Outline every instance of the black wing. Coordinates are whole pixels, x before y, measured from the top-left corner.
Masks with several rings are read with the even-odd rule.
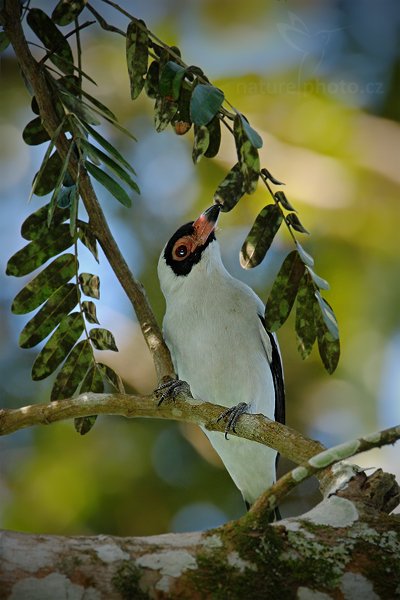
[[[274,335],[266,329],[264,317],[260,316],[260,319],[269,338],[272,350],[271,357],[270,366],[272,374],[275,392],[275,421],[285,424],[285,394],[283,374],[282,364],[280,355]]]

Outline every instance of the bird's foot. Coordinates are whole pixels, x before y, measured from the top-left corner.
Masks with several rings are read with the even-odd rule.
[[[241,415],[247,412],[248,404],[240,401],[237,405],[227,409],[217,418],[217,423],[221,420],[226,420],[225,434],[225,439],[228,439],[228,433],[231,431],[236,432],[235,428],[238,420]]]
[[[166,382],[161,384],[155,390],[156,395],[159,396],[158,406],[160,406],[164,400],[168,398],[174,400],[179,394],[183,393],[187,395],[191,395],[191,391],[188,383],[185,381],[177,379],[171,379]]]

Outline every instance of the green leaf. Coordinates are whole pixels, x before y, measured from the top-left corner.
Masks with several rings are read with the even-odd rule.
[[[319,291],[315,291],[315,296],[318,302],[319,307],[322,318],[325,324],[331,335],[335,340],[339,339],[339,333],[337,321],[333,310],[329,304],[321,295]]]
[[[118,176],[133,189],[136,193],[140,193],[138,186],[135,181],[133,181],[130,175],[119,164],[106,154],[100,149],[85,140],[81,139],[81,145],[88,154],[89,158],[94,161],[98,160],[107,166]]]
[[[292,211],[296,211],[296,210],[291,204],[283,191],[279,191],[274,194],[274,198],[287,210]]]
[[[244,190],[249,194],[255,193],[260,173],[260,164],[258,150],[247,137],[247,134],[244,128],[243,121],[240,115],[236,114],[234,121],[234,134],[238,158],[244,182]]]
[[[39,145],[51,139],[47,132],[42,125],[42,121],[41,117],[37,117],[26,125],[23,131],[22,136],[26,144],[31,145]]]
[[[316,340],[317,330],[315,320],[315,309],[316,299],[314,293],[314,286],[307,271],[306,270],[300,282],[299,289],[297,294],[296,309],[295,330],[297,335],[298,351],[303,359],[308,357]]]
[[[97,317],[96,305],[91,301],[83,301],[82,304],[82,309],[84,313],[86,319],[89,323],[98,324],[99,324]]]
[[[240,262],[242,267],[246,269],[255,267],[261,262],[272,243],[275,236],[283,220],[282,214],[278,207],[274,204],[269,204],[263,208],[257,217],[242,247],[240,255]]]
[[[83,98],[87,99],[104,117],[113,120],[117,119],[113,112],[106,106],[96,98],[87,93],[82,87],[81,79],[75,75],[69,75],[58,79],[54,82],[57,87],[62,92],[70,95],[81,103],[84,109],[86,108],[90,109],[91,107],[81,99]],[[93,112],[90,117],[93,118]]]
[[[0,53],[2,52],[9,46],[10,42],[10,41],[7,35],[4,31],[0,31]]]
[[[183,84],[181,91],[178,101],[178,107],[176,112],[173,118],[173,123],[176,135],[183,135],[189,131],[191,127],[192,123],[190,115],[190,105],[192,89],[187,87]],[[208,150],[206,154],[208,157]]]
[[[56,377],[51,394],[51,401],[65,399],[71,397],[75,392],[78,386],[84,378],[89,367],[93,360],[93,351],[89,340],[82,340],[71,351],[63,367]]]
[[[64,316],[70,312],[75,307],[78,302],[78,293],[77,286],[72,283],[68,283],[56,290],[40,310],[26,325],[20,334],[19,345],[23,348],[29,348],[33,347],[43,340],[60,322]]]
[[[89,336],[94,346],[98,350],[107,350],[118,351],[113,334],[108,330],[104,328],[92,328],[89,334]]]
[[[135,19],[129,23],[126,36],[126,54],[128,71],[130,80],[131,98],[136,99],[139,95],[144,85],[145,80],[144,77],[147,73],[148,55],[148,46],[149,42],[147,30],[140,27],[139,23],[145,27],[144,21]]]
[[[73,73],[74,68],[72,51],[65,37],[58,29],[50,18],[41,9],[31,8],[28,13],[27,20],[28,24],[46,48],[50,51],[49,58],[53,64],[59,68],[63,72],[68,74]]]
[[[263,145],[263,141],[260,135],[252,128],[244,115],[240,113],[237,113],[242,123],[242,126],[246,135],[248,139],[251,143],[254,148],[260,149]]]
[[[38,196],[43,196],[48,194],[56,187],[60,171],[62,168],[62,162],[57,150],[46,161],[44,159],[41,167],[35,176],[32,184],[33,193]]]
[[[75,238],[76,232],[78,211],[79,197],[78,187],[73,185],[70,197],[71,201],[70,206],[70,218],[69,227],[71,236]]]
[[[69,24],[73,22],[79,15],[85,6],[86,4],[86,0],[59,0],[59,1],[52,13],[52,19],[57,25],[64,26]]]
[[[94,363],[89,369],[81,385],[80,394],[88,392],[99,393],[104,393],[104,385],[101,372],[96,363]],[[91,416],[75,418],[74,423],[75,430],[82,435],[87,434],[93,426],[97,418],[96,414]]]
[[[220,205],[223,212],[228,212],[235,206],[245,193],[244,188],[244,183],[242,171],[239,163],[236,163],[218,187],[214,194],[214,202]]]
[[[81,287],[83,293],[88,296],[96,299],[100,299],[100,281],[99,276],[88,273],[81,273],[79,276],[79,283]]]
[[[97,363],[98,367],[102,373],[104,377],[117,392],[121,393],[125,393],[125,389],[121,378],[112,368],[106,365],[101,363]]]
[[[285,184],[277,179],[272,175],[268,169],[264,168],[262,170],[261,168],[261,173],[264,177],[266,180],[270,180],[274,185],[285,185]]]
[[[159,96],[156,99],[154,110],[155,127],[157,132],[160,132],[164,130],[172,120],[176,114],[178,107],[177,102],[173,101],[166,97]]]
[[[162,96],[167,96],[174,100],[179,98],[182,82],[186,73],[186,69],[177,63],[172,61],[168,61],[161,70],[159,82],[159,91]]]
[[[49,232],[47,221],[48,210],[50,205],[46,204],[27,217],[23,223],[21,229],[21,234],[24,239],[29,240],[33,240],[38,238]],[[53,228],[64,221],[68,218],[68,212],[60,208],[56,208],[53,217]]]
[[[272,287],[269,297],[266,304],[265,315],[266,326],[269,331],[275,331],[281,327],[288,317],[294,303],[301,279],[304,273],[305,267],[299,256],[298,252],[295,250],[288,254],[284,261]]]
[[[55,209],[57,205],[59,194],[65,177],[68,171],[68,168],[72,151],[75,146],[74,142],[70,142],[69,147],[61,168],[59,172],[57,181],[50,201],[47,223],[50,228]],[[72,203],[72,199],[70,195],[71,205]],[[76,185],[75,190],[76,192]]]
[[[32,368],[32,380],[41,380],[49,376],[61,364],[78,340],[84,329],[84,321],[80,312],[74,312],[62,318],[59,326],[50,338],[37,357]]]
[[[134,174],[136,174],[133,168],[126,160],[118,150],[96,130],[86,123],[82,123],[82,125],[87,132],[110,154],[123,166]]]
[[[76,191],[76,185],[69,187],[63,186],[58,195],[57,196],[57,200],[55,210],[59,207],[59,208],[64,209],[70,208],[73,197]],[[54,212],[53,214],[52,220],[54,220]]]
[[[218,153],[220,147],[221,139],[221,129],[220,120],[217,115],[208,123],[207,128],[209,132],[210,141],[207,149],[204,154],[207,158],[211,158],[215,157]]]
[[[102,185],[110,192],[112,196],[122,204],[127,207],[131,207],[131,199],[123,188],[113,179],[99,168],[89,161],[85,161],[85,166],[88,172]]]
[[[308,266],[307,265],[307,269],[310,274],[312,279],[317,286],[321,289],[328,290],[330,289],[330,286],[328,282],[324,279],[319,276]]]
[[[192,159],[195,164],[200,160],[207,150],[209,145],[210,138],[209,129],[205,126],[199,126],[195,125],[194,130],[195,135],[194,139],[194,143],[192,153]]]
[[[296,243],[296,247],[303,262],[309,267],[313,267],[314,263],[314,260],[312,256],[308,253],[305,250],[302,246],[297,240]]]
[[[338,364],[340,356],[340,343],[339,338],[334,337],[328,328],[324,319],[323,314],[316,303],[317,308],[315,312],[315,316],[317,327],[317,336],[319,353],[324,366],[328,373],[332,374],[335,370]]]
[[[148,69],[145,82],[145,91],[148,97],[154,99],[159,95],[159,87],[160,69],[160,65],[158,61],[154,59],[151,63]]]
[[[34,178],[29,198],[29,202],[35,192],[38,195],[44,195],[50,192],[53,188],[57,179],[58,173],[57,168],[59,171],[61,161],[57,152],[55,152],[51,158],[50,155],[54,147],[55,143],[67,120],[67,117],[64,117],[58,126],[47,148],[40,168]],[[40,183],[43,178],[43,185]],[[38,192],[35,191],[38,186]]]
[[[85,122],[94,125],[99,125],[100,121],[97,116],[97,110],[90,107],[85,103],[83,102],[81,98],[77,97],[68,91],[63,87],[59,92],[60,99],[68,110],[70,112]]]
[[[9,259],[6,272],[8,275],[19,276],[25,275],[33,271],[44,263],[50,258],[66,250],[73,242],[69,232],[69,226],[66,224],[60,224],[35,239],[20,250]]]
[[[74,418],[74,427],[77,433],[81,435],[86,435],[93,427],[97,419],[97,415],[93,415],[89,416],[81,417]],[[103,382],[101,381],[101,382],[103,386]]]
[[[30,312],[39,306],[46,300],[60,287],[71,279],[74,275],[76,271],[76,260],[74,255],[68,253],[59,256],[20,291],[13,301],[11,309],[14,314],[24,314]]]
[[[219,111],[224,100],[224,93],[219,89],[209,84],[202,84],[198,83],[195,87],[192,93],[190,105],[190,114],[192,122],[197,125],[207,125],[216,115]]]
[[[289,225],[295,230],[301,233],[309,234],[309,233],[304,227],[301,223],[297,215],[293,212],[288,214],[285,218],[288,225]]]
[[[86,246],[93,256],[97,262],[99,262],[97,244],[97,240],[95,235],[90,227],[90,225],[81,221],[79,223],[78,236],[82,243]]]

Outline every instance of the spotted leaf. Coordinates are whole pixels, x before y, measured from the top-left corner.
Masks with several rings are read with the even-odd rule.
[[[7,265],[6,274],[16,276],[23,276],[33,271],[44,263],[50,258],[64,251],[72,244],[73,240],[71,237],[68,224],[61,224],[56,227],[54,227],[29,243],[10,258]]]
[[[76,271],[76,260],[75,255],[67,253],[59,256],[42,271],[19,292],[13,301],[11,309],[15,314],[24,314],[33,310],[39,306],[46,300],[60,287],[71,279],[74,275]]]
[[[89,368],[93,361],[93,352],[91,344],[88,340],[82,340],[74,347],[68,356],[64,365],[58,374],[54,383],[51,393],[51,401],[69,398],[73,395],[84,378]]]
[[[282,214],[278,207],[274,204],[269,204],[263,208],[257,217],[242,247],[240,255],[240,262],[242,267],[246,269],[255,267],[261,262],[272,243],[275,236],[283,220]]]
[[[90,332],[89,336],[94,346],[98,350],[107,350],[118,351],[113,334],[108,330],[104,328],[92,328]]]
[[[64,316],[70,312],[78,304],[78,293],[76,285],[72,283],[67,283],[54,292],[39,311],[25,326],[20,335],[19,344],[22,348],[29,348],[33,347],[43,340],[60,322]]]
[[[289,315],[296,297],[301,279],[304,273],[305,266],[299,256],[298,252],[295,250],[287,255],[275,280],[266,304],[265,315],[266,326],[268,330],[275,331],[281,327]]]
[[[148,55],[148,43],[149,45],[148,33],[145,27],[145,23],[141,20],[134,19],[129,23],[126,36],[126,54],[128,71],[130,80],[131,98],[134,99],[138,97],[143,88],[145,81],[144,77],[147,73]]]
[[[84,329],[84,322],[81,312],[74,312],[62,318],[58,327],[50,338],[37,357],[32,368],[32,380],[40,380],[46,378],[62,363],[78,340]]]

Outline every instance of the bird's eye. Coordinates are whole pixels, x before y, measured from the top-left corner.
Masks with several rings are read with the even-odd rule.
[[[188,253],[188,249],[186,245],[182,244],[176,248],[175,253],[176,258],[181,259],[186,257]]]

